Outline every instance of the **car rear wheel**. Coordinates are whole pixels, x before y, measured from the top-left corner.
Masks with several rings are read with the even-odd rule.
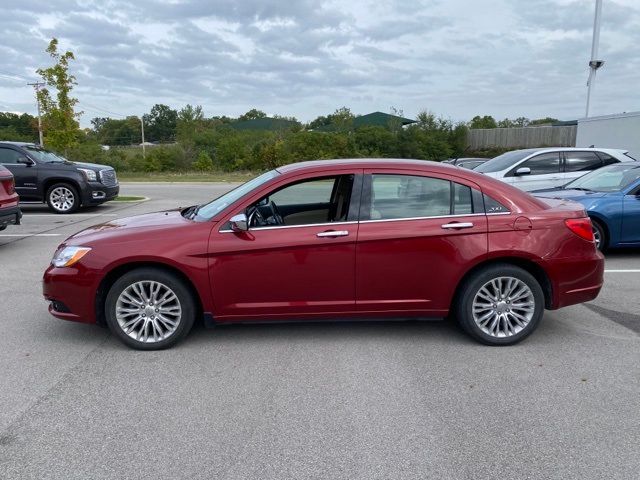
[[[592,219],[592,226],[595,243],[598,250],[603,251],[606,249],[606,235],[604,229],[600,223],[596,220]]]
[[[51,186],[47,191],[46,197],[47,203],[50,209],[57,213],[64,214],[75,212],[80,206],[80,199],[77,190],[72,185],[65,183],[58,183]]]
[[[460,324],[470,335],[484,344],[493,345],[510,345],[521,341],[536,329],[542,317],[544,309],[544,295],[538,281],[528,272],[518,267],[507,264],[496,264],[478,271],[468,278],[462,286],[455,305],[455,314]]]
[[[194,322],[196,309],[193,297],[189,289],[180,278],[173,274],[157,268],[142,268],[126,273],[115,282],[109,291],[105,304],[105,318],[110,329],[119,339],[132,348],[143,350],[158,350],[172,346],[188,334]]]

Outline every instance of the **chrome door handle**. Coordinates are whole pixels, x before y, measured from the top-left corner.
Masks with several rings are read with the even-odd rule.
[[[446,229],[458,229],[471,228],[475,225],[471,222],[452,222],[454,223],[450,223],[441,225],[441,228]]]
[[[334,231],[326,231],[317,233],[316,236],[320,238],[348,236],[349,232],[345,230],[338,230]]]

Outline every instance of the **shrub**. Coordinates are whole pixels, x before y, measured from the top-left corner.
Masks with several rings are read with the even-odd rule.
[[[213,170],[213,162],[209,154],[205,151],[200,151],[200,152],[196,160],[193,164],[193,166],[196,170],[203,171]]]

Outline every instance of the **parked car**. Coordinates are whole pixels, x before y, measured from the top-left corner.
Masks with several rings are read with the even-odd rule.
[[[488,161],[488,158],[470,157],[462,158],[448,159],[442,162],[473,170],[482,164]]]
[[[51,210],[57,213],[71,213],[76,211],[82,206],[98,205],[116,197],[120,191],[115,171],[112,167],[103,165],[68,161],[34,144],[21,142],[0,142],[0,164],[12,172],[15,178],[15,187],[22,201],[46,202]]]
[[[509,185],[473,171],[421,160],[359,160],[308,161],[272,170],[206,204],[115,220],[79,232],[60,245],[44,275],[43,291],[52,315],[67,320],[108,325],[118,338],[135,349],[157,349],[171,346],[187,334],[198,316],[208,324],[298,319],[443,317],[452,314],[469,334],[488,345],[506,345],[522,340],[538,326],[545,308],[554,309],[595,299],[603,283],[603,256],[595,247],[591,223],[582,206],[573,202],[536,198]]]
[[[559,147],[516,150],[500,155],[477,167],[475,171],[479,172],[506,182],[526,191],[562,186],[572,180],[604,166],[620,162],[633,160],[625,150],[590,148],[579,148]]]
[[[640,246],[640,162],[627,162],[608,166],[590,173],[556,189],[541,190],[533,192],[536,196],[567,199],[582,203],[592,221],[594,235],[597,247],[601,250],[621,247]]]
[[[5,230],[7,226],[12,224],[16,225],[20,224],[22,214],[18,204],[19,198],[15,190],[14,178],[10,171],[0,165],[0,231]]]

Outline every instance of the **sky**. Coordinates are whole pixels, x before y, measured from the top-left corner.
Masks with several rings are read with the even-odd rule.
[[[455,121],[466,121],[476,115],[537,118],[549,116],[565,120],[584,117],[595,0],[235,0],[175,0],[166,2],[106,0],[2,0],[3,37],[0,43],[0,111],[36,113],[33,89],[25,83],[39,79],[34,70],[51,64],[45,50],[51,37],[59,38],[61,51],[71,50],[76,58],[70,68],[79,83],[74,91],[83,114],[81,124],[89,127],[91,118],[107,116],[115,118],[146,113],[157,102],[179,109],[186,104],[202,105],[206,116],[237,116],[252,108],[309,121],[345,105],[357,114],[398,109],[411,118],[424,109]],[[591,115],[607,114],[640,110],[640,0],[604,0],[599,57],[607,62],[598,72],[592,99]]]

